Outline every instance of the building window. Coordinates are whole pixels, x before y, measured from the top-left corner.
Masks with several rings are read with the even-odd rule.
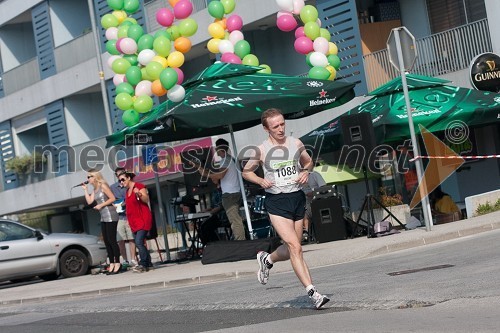
[[[426,0],[427,7],[431,29],[431,33],[437,33],[451,29],[486,18],[486,10],[484,0]]]

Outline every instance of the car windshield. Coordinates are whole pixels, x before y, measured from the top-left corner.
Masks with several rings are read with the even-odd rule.
[[[0,221],[0,241],[10,241],[15,240],[26,239],[34,237],[34,232],[30,229],[18,224],[5,221]]]

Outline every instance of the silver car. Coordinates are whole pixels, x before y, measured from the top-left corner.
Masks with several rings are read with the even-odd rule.
[[[44,280],[55,280],[61,275],[65,277],[72,277],[84,275],[93,267],[106,262],[107,255],[104,244],[96,236],[81,234],[58,233],[46,234],[22,224],[8,220],[0,219],[0,281],[20,281],[37,276]]]

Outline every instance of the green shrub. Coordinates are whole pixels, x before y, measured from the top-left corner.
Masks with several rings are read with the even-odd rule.
[[[490,213],[496,211],[500,210],[500,198],[492,205],[488,200],[487,202],[483,204],[479,204],[476,210],[475,215],[478,216]]]

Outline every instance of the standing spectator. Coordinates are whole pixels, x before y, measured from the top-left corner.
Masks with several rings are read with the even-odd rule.
[[[137,264],[136,259],[136,249],[134,241],[134,236],[127,220],[126,213],[125,198],[127,189],[118,181],[113,184],[110,187],[116,199],[114,204],[117,209],[119,217],[117,229],[117,234],[118,246],[119,246],[121,255],[124,261],[123,264],[127,265],[131,264],[135,267]],[[117,167],[114,172],[117,179],[127,170],[121,167]],[[130,253],[127,253],[126,243],[129,247]]]
[[[219,169],[215,172],[203,169],[203,166],[198,166],[198,170],[203,176],[208,177],[215,183],[219,183],[222,191],[222,205],[225,211],[230,224],[234,240],[246,240],[245,231],[242,219],[240,215],[239,209],[242,203],[242,197],[238,177],[238,171],[234,159],[229,153],[229,149],[228,142],[223,139],[217,139],[215,148],[217,154],[221,159]]]
[[[243,175],[245,179],[261,186],[266,192],[265,206],[273,227],[284,242],[273,253],[259,252],[257,258],[259,269],[257,275],[260,283],[265,285],[268,281],[269,273],[274,263],[290,259],[294,271],[314,305],[318,309],[328,302],[329,298],[319,293],[313,284],[308,267],[303,257],[301,242],[306,201],[304,192],[300,190],[308,180],[309,173],[312,169],[313,163],[300,140],[292,137],[287,137],[285,133],[285,120],[280,110],[272,108],[262,112],[262,124],[269,137],[255,150],[255,156],[251,157],[243,170]],[[264,177],[260,177],[254,172],[260,163],[263,167]]]
[[[139,252],[140,261],[138,266],[134,267],[132,271],[140,273],[149,271],[149,268],[152,267],[151,257],[148,250],[145,245],[146,237],[148,233],[152,228],[152,213],[149,206],[149,196],[147,190],[143,184],[133,181],[135,174],[130,172],[125,172],[120,175],[119,180],[127,190],[125,198],[127,219],[131,229],[134,234],[135,244]]]
[[[88,193],[86,183],[82,184],[86,201],[88,205],[93,205],[93,209],[99,211],[101,218],[101,230],[106,248],[108,257],[110,264],[108,268],[107,274],[110,275],[119,273],[121,268],[120,259],[120,251],[116,239],[118,219],[119,219],[116,209],[113,205],[115,198],[107,182],[105,181],[100,172],[92,169],[87,172],[88,185],[92,185],[93,189],[92,193]]]
[[[312,220],[311,204],[313,196],[313,189],[326,185],[326,183],[321,174],[314,170],[309,173],[308,179],[308,183],[304,184],[302,189],[306,196],[306,210],[303,222],[303,229],[302,241],[310,241],[310,228]]]

